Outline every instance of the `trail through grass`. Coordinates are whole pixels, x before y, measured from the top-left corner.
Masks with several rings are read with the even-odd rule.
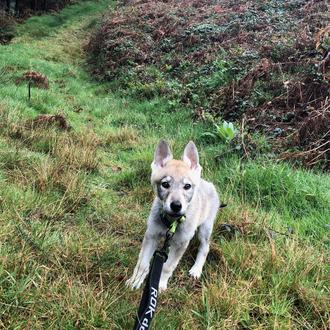
[[[0,328],[127,329],[132,327],[141,291],[131,293],[124,285],[136,262],[153,194],[149,185],[150,166],[155,146],[161,137],[169,140],[178,158],[189,138],[198,144],[205,177],[214,182],[228,207],[220,213],[215,227],[212,246],[201,283],[192,283],[187,272],[193,261],[197,246],[194,241],[178,267],[166,293],[161,296],[157,316],[153,323],[154,329],[327,329],[329,322],[329,198],[330,178],[325,174],[295,169],[284,163],[275,162],[270,155],[242,162],[235,154],[227,153],[226,145],[206,142],[201,133],[213,129],[209,122],[193,122],[188,108],[170,112],[167,102],[160,98],[142,101],[110,93],[106,84],[92,80],[87,72],[82,48],[99,17],[114,2],[102,0],[79,2],[57,14],[33,17],[20,26],[18,35],[11,44],[0,48],[0,183]],[[72,127],[68,132],[55,127],[29,125],[38,114],[63,114]],[[27,70],[40,72],[49,78],[50,89],[32,88],[32,98],[28,100],[27,83],[20,79]],[[223,240],[220,231],[220,223],[231,223],[240,226],[242,233],[232,240]]]

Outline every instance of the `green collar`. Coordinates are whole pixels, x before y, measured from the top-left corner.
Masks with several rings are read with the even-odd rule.
[[[161,214],[160,218],[163,224],[167,227],[169,232],[172,234],[173,234],[176,232],[177,226],[185,221],[186,217],[183,215],[177,218],[174,218],[166,214],[162,213]]]

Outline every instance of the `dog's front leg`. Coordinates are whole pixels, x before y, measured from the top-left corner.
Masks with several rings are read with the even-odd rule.
[[[149,272],[150,262],[152,256],[157,246],[157,239],[156,235],[151,235],[146,233],[143,240],[141,249],[137,263],[132,276],[125,284],[133,289],[138,289],[141,285]]]
[[[163,267],[163,268],[159,285],[159,291],[165,291],[167,288],[167,284],[169,279],[172,275],[173,272],[177,266],[187,247],[189,243],[189,240],[186,241],[178,243],[174,242],[171,244],[169,253],[168,258],[166,262]]]
[[[210,240],[213,224],[213,222],[208,223],[208,222],[201,225],[198,229],[198,239],[199,237],[200,244],[195,262],[193,266],[190,270],[189,272],[190,276],[194,279],[199,279],[202,273],[202,270],[206,260],[209,250]]]

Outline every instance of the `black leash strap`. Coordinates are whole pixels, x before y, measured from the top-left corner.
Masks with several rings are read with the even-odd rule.
[[[145,330],[149,329],[151,322],[156,310],[158,295],[158,290],[160,278],[162,272],[163,264],[167,261],[170,242],[171,239],[175,233],[178,225],[185,221],[185,217],[181,216],[180,218],[168,219],[162,216],[161,220],[168,229],[166,233],[166,237],[163,246],[160,250],[156,250],[153,256],[151,267],[146,283],[141,300],[136,321],[133,330]]]
[[[167,259],[167,253],[164,248],[160,251],[155,251],[151,267],[143,293],[138,312],[138,314],[133,330],[145,330],[149,329],[151,322],[156,310],[158,295],[158,290],[160,278],[163,266]]]

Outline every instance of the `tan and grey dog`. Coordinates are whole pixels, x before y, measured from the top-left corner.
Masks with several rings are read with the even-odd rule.
[[[168,281],[185,251],[196,230],[198,230],[198,236],[200,244],[196,260],[189,273],[193,278],[199,278],[209,250],[210,238],[215,220],[220,204],[219,197],[213,184],[201,179],[201,168],[197,148],[191,140],[185,148],[182,160],[174,160],[168,144],[161,140],[155,152],[154,159],[151,165],[152,171],[151,182],[157,195],[153,203],[137,264],[131,278],[126,282],[132,289],[140,287],[148,273],[151,258],[161,238],[165,236],[167,228],[160,219],[162,213],[172,218],[186,217],[185,221],[179,225],[176,232],[171,241],[168,259],[164,265],[159,285],[159,291],[166,290]]]

